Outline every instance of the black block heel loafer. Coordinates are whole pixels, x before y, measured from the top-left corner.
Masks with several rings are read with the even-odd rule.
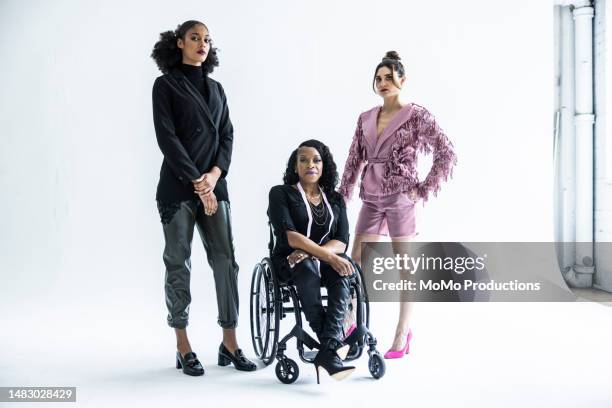
[[[177,350],[176,357],[176,369],[182,369],[185,374],[193,376],[200,376],[204,374],[204,369],[194,352],[190,352],[186,353],[184,357]]]
[[[233,354],[229,352],[222,342],[219,348],[218,363],[219,366],[226,366],[232,363],[237,370],[244,371],[253,371],[257,369],[256,365],[245,357],[241,349],[237,349]]]

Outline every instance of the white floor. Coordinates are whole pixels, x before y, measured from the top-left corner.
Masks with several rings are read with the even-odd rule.
[[[92,294],[89,308],[54,306],[52,299],[42,300],[35,305],[13,305],[0,337],[0,386],[76,386],[78,407],[123,407],[220,406],[314,406],[318,403],[333,403],[340,407],[446,407],[612,407],[612,307],[590,302],[574,303],[545,303],[417,304],[414,312],[412,353],[403,359],[388,362],[386,376],[379,380],[372,379],[367,369],[367,358],[362,358],[354,375],[341,383],[327,377],[317,386],[313,365],[300,363],[300,377],[294,385],[283,385],[275,377],[273,365],[250,374],[215,366],[220,331],[213,322],[198,324],[206,312],[192,306],[191,341],[207,371],[204,377],[187,377],[174,368],[172,332],[163,323],[157,310],[150,311],[149,305],[135,306],[128,313],[118,299]],[[395,304],[373,304],[373,328],[381,343],[381,352],[388,347],[396,316]],[[252,356],[247,316],[242,315],[239,339],[247,354]],[[41,406],[27,403],[0,403],[0,406]]]

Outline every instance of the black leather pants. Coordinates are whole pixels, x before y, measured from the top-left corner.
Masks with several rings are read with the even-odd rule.
[[[194,225],[197,227],[207,255],[208,262],[214,273],[218,310],[218,324],[224,328],[233,328],[237,327],[239,304],[237,282],[238,266],[235,260],[230,215],[230,207],[227,201],[218,202],[218,211],[212,216],[205,215],[202,203],[194,200],[179,203],[169,206],[158,205],[162,220],[165,243],[163,258],[166,267],[165,282],[165,295],[168,312],[167,321],[169,326],[175,328],[185,328],[188,323],[189,306],[191,301],[190,286],[191,263],[190,259]]]
[[[290,269],[286,260],[282,260],[283,264],[279,266],[282,279],[290,278],[295,285],[302,308],[308,322],[322,344],[334,340],[341,341],[343,334],[342,329],[348,306],[350,294],[350,277],[340,276],[328,263],[320,262],[320,277],[316,262],[309,258],[297,264],[294,268]],[[321,285],[326,287],[328,296],[327,311],[322,307]],[[341,256],[346,257],[343,253]]]

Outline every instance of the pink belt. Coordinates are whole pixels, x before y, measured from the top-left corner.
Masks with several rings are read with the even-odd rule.
[[[367,160],[367,164],[381,163],[385,163],[389,161],[389,158],[387,157],[383,158],[377,157],[373,157],[375,158],[368,158]]]

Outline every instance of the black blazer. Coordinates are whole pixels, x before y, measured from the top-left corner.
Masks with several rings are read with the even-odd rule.
[[[225,94],[221,84],[207,76],[205,80],[209,95],[209,101],[205,100],[201,93],[186,77],[178,67],[155,79],[152,93],[154,125],[158,144],[164,156],[160,172],[160,178],[157,189],[156,200],[166,203],[177,202],[196,198],[191,180],[196,179],[216,165],[223,171],[214,191],[219,201],[229,201],[225,178],[231,161],[233,138],[233,127],[231,123]]]
[[[307,235],[308,216],[307,209],[300,192],[290,185],[278,185],[271,188],[269,196],[268,216],[276,238],[272,254],[273,262],[281,261],[293,251],[288,242],[287,231],[295,231],[305,236]],[[338,240],[346,244],[348,249],[349,239],[349,227],[345,203],[341,196],[337,193],[327,195],[334,214],[334,221],[331,227],[331,232],[322,243],[323,244],[331,240]]]

